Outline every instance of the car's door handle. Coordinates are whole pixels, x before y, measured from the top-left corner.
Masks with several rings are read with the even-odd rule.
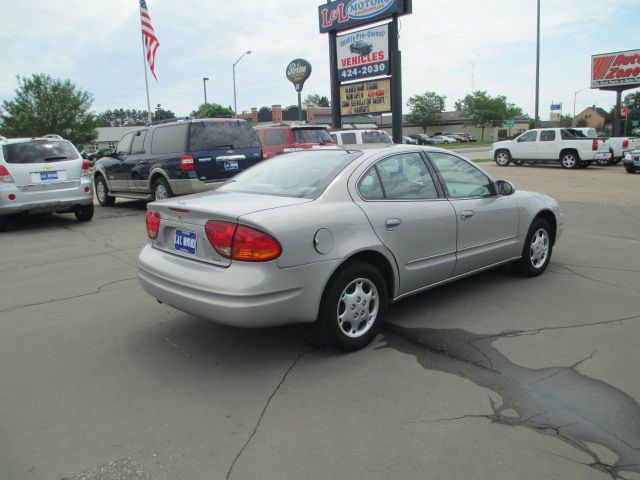
[[[402,222],[399,218],[390,218],[386,220],[385,225],[387,230],[394,230],[400,227],[400,226]]]
[[[461,219],[464,221],[469,220],[473,218],[475,214],[473,211],[463,211],[461,214]]]

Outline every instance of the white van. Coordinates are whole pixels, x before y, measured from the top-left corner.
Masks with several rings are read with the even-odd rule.
[[[352,145],[381,144],[392,144],[393,142],[390,136],[384,130],[364,129],[362,130],[339,130],[330,132],[331,136],[338,145]]]

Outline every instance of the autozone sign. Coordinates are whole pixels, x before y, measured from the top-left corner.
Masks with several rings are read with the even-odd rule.
[[[620,86],[627,88],[632,88],[636,86],[640,86],[640,49],[621,52],[597,55],[592,56],[591,88],[602,88]]]

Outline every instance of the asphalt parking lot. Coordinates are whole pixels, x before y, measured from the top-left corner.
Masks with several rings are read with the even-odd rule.
[[[319,351],[310,341],[308,328],[298,326],[265,330],[239,330],[215,325],[161,305],[142,291],[136,280],[136,256],[145,242],[144,203],[119,201],[114,208],[97,208],[94,221],[80,225],[71,214],[21,219],[0,237],[2,284],[0,300],[0,478],[5,479],[359,479],[541,479],[640,479],[640,301],[640,175],[628,175],[621,166],[567,171],[554,166],[501,168],[483,164],[495,176],[513,181],[518,188],[545,192],[560,200],[568,225],[554,252],[549,270],[541,278],[521,279],[504,267],[415,296],[391,307],[386,328],[372,346],[350,355]]]

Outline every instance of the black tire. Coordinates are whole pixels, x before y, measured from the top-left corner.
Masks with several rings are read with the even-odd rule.
[[[512,162],[512,158],[510,152],[507,150],[498,150],[494,155],[494,160],[497,165],[502,167],[507,166]]]
[[[316,326],[320,343],[323,347],[348,352],[355,351],[365,347],[373,340],[379,331],[384,321],[384,317],[388,304],[388,296],[386,283],[382,275],[377,268],[367,263],[361,262],[354,262],[346,265],[334,274],[325,288],[322,299]],[[350,318],[340,320],[339,317],[348,314]],[[351,321],[358,321],[360,325],[353,325]],[[352,286],[354,291],[349,292]],[[350,335],[344,331],[350,331]],[[371,288],[372,284],[376,289]]]
[[[628,173],[632,174],[636,172],[636,170],[633,166],[629,166],[625,165],[625,169],[627,172]]]
[[[77,209],[74,213],[78,221],[83,222],[88,222],[93,218],[94,214],[94,204],[82,206]]]
[[[115,197],[109,196],[109,189],[106,181],[102,175],[96,175],[95,180],[95,187],[96,197],[100,205],[104,207],[109,206],[113,206],[115,203]]]
[[[563,151],[560,156],[560,161],[562,168],[569,169],[575,169],[579,167],[581,162],[577,152],[571,150],[567,151]]]
[[[174,196],[169,185],[167,181],[163,177],[159,177],[154,181],[153,186],[152,195],[153,201],[166,199]]]
[[[6,216],[0,215],[0,232],[5,232],[8,226],[8,219]]]
[[[550,261],[553,249],[553,235],[551,227],[547,221],[538,217],[532,223],[527,234],[521,258],[512,264],[515,271],[519,274],[526,277],[534,277],[542,274],[546,269]],[[540,258],[540,250],[533,244],[534,240],[543,241],[537,245],[542,245],[546,250],[546,255],[544,259]],[[546,233],[540,234],[541,230]]]

